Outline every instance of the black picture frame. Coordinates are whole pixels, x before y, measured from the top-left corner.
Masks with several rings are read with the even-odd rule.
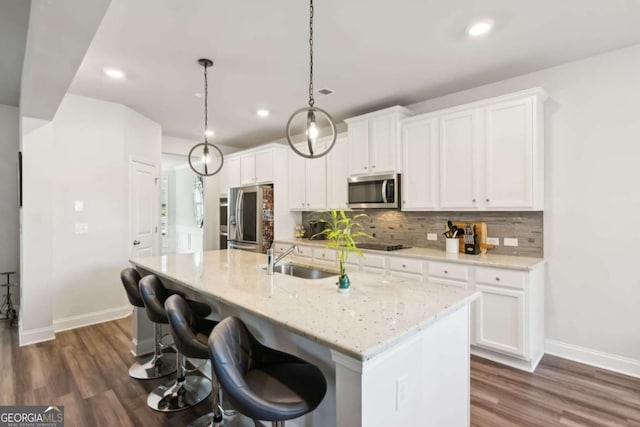
[[[19,152],[18,155],[18,206],[21,208],[23,205],[22,178],[23,173],[22,162],[22,152]]]

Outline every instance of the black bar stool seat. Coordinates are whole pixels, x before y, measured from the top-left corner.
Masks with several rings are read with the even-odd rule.
[[[135,362],[129,369],[129,376],[136,379],[154,379],[169,375],[176,372],[176,354],[172,351],[163,352],[162,349],[160,324],[155,321],[153,325],[154,345],[154,352],[151,357],[139,362]],[[130,303],[135,307],[144,308],[144,302],[140,294],[139,285],[141,277],[138,271],[132,268],[126,268],[121,272],[120,277]]]
[[[171,331],[174,338],[177,351],[177,376],[176,380],[155,388],[148,396],[147,403],[152,409],[162,412],[171,412],[186,409],[196,405],[205,399],[211,391],[211,381],[199,373],[188,373],[185,364],[185,355],[180,349],[187,349],[191,357],[207,358],[207,354],[193,349],[198,349],[194,342],[186,347],[181,339],[182,334],[176,334],[171,326]],[[164,305],[171,296],[176,294],[165,287],[156,275],[149,275],[140,280],[140,292],[148,316],[150,320],[157,323],[170,324],[170,319]],[[212,310],[208,305],[193,301],[189,301],[184,303],[188,306],[190,311],[201,318],[197,324],[204,327],[200,332],[204,337],[211,331],[207,329],[210,324],[203,318],[211,314]]]
[[[242,321],[234,317],[228,317],[218,324],[209,337],[209,348],[213,370],[229,402],[241,413],[255,420],[271,421],[273,426],[283,426],[285,420],[297,418],[314,410],[322,401],[326,393],[327,385],[325,377],[317,367],[297,357],[265,346],[256,340]]]

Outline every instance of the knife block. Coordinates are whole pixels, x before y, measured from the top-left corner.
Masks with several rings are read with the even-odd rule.
[[[476,241],[477,251],[473,252],[466,252],[465,247],[464,239],[459,237],[459,253],[476,254],[486,254],[488,246],[486,243],[487,235],[487,228],[486,223],[482,222],[457,222],[455,221],[451,223],[460,229],[461,227],[463,231],[466,224],[469,223],[475,226],[476,236]],[[444,229],[447,229],[446,224]]]

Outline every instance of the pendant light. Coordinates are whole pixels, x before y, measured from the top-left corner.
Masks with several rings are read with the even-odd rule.
[[[191,148],[188,157],[189,165],[196,174],[202,176],[212,176],[218,173],[222,168],[224,161],[223,153],[217,146],[208,142],[208,68],[213,66],[213,61],[204,58],[197,61],[204,69],[204,142],[197,144]],[[211,164],[217,151],[220,160],[219,166],[214,169]]]
[[[324,110],[314,106],[313,85],[313,27],[314,9],[313,0],[310,0],[309,42],[310,58],[309,95],[308,107],[304,107],[299,109],[292,114],[287,123],[286,129],[287,139],[290,146],[295,153],[306,158],[318,158],[323,156],[330,152],[336,142],[337,134],[335,124],[331,116]],[[291,133],[293,119],[298,115],[306,113],[306,136],[308,153],[302,152],[295,147]],[[324,117],[328,122],[331,128],[332,136],[329,146],[323,152],[317,152],[316,146],[319,133],[318,122],[319,116]]]

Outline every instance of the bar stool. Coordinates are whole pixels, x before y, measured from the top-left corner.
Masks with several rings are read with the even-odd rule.
[[[12,324],[17,321],[17,312],[13,304],[11,290],[12,287],[16,287],[17,285],[11,282],[11,276],[15,274],[15,272],[2,272],[0,275],[6,275],[6,283],[0,285],[2,287],[6,288],[6,292],[3,301],[2,305],[0,307],[0,320],[9,320],[11,325]]]
[[[318,368],[295,356],[264,346],[255,339],[242,321],[234,317],[228,317],[219,323],[212,332],[208,341],[211,358],[212,370],[225,393],[226,399],[241,413],[256,420],[271,421],[274,427],[283,427],[285,421],[299,417],[312,411],[320,404],[326,393],[327,386],[326,379]]]
[[[178,348],[177,353],[177,379],[155,388],[148,396],[147,403],[152,409],[162,412],[171,412],[186,409],[196,405],[205,399],[211,391],[211,382],[203,376],[198,374],[188,374],[185,365],[185,357]],[[167,289],[155,275],[147,275],[140,280],[140,291],[148,317],[153,322],[164,324],[170,324],[164,306],[167,299],[174,293]],[[210,314],[211,310],[207,305],[193,301],[187,301],[190,308],[199,316],[203,318]]]
[[[209,350],[207,345],[208,337],[218,322],[201,318],[195,315],[185,300],[180,295],[172,295],[165,301],[165,307],[175,345],[178,351],[186,357],[202,359],[209,359]],[[189,424],[189,427],[205,427],[215,425],[219,425],[223,420],[223,410],[220,404],[220,386],[212,375],[212,383],[211,387],[212,393],[213,412],[204,415]],[[231,411],[230,416],[236,411]]]
[[[172,352],[162,352],[162,340],[160,324],[153,322],[153,328],[154,350],[152,357],[142,362],[135,362],[129,369],[129,376],[136,379],[156,379],[176,372],[176,355]],[[140,294],[139,288],[139,284],[141,277],[137,270],[130,268],[126,268],[121,272],[120,277],[130,303],[135,307],[144,308],[144,303]]]

